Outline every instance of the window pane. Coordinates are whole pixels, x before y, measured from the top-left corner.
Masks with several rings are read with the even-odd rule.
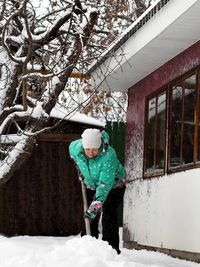
[[[194,117],[195,101],[195,97],[196,89],[195,91],[196,85],[196,75],[194,75],[189,78],[185,80],[184,102],[184,111],[183,132],[183,157],[184,163],[190,163],[194,161],[194,157],[193,159],[194,153]]]
[[[181,146],[181,137],[182,117],[183,89],[181,85],[176,85],[178,86],[173,87],[172,94],[172,103],[171,122],[171,137],[170,162],[170,166],[177,166],[183,164]]]
[[[179,85],[173,87],[172,96],[172,102],[171,125],[171,145],[170,166],[178,166],[183,164],[192,163],[194,160],[194,120],[196,85],[196,75],[192,75],[192,76],[186,79]]]
[[[156,167],[160,169],[160,168],[163,169],[164,168],[165,150],[165,136],[166,118],[166,93],[162,93],[158,98],[157,103],[157,135],[156,154]]]
[[[146,144],[147,145],[146,152],[147,152],[146,159],[147,159],[146,164],[146,169],[153,169],[154,167],[154,151],[155,135],[156,121],[156,98],[154,98],[150,100],[148,104],[148,121],[147,125]]]
[[[166,113],[166,92],[160,94],[156,97],[149,100],[148,107],[148,118],[146,136],[146,174],[156,173],[160,172],[159,173],[164,171],[165,149],[165,135]]]

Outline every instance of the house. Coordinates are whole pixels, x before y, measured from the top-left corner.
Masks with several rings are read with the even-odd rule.
[[[83,221],[82,217],[83,209],[81,187],[76,171],[69,155],[68,148],[70,142],[80,137],[84,129],[91,127],[103,129],[105,125],[103,122],[79,113],[66,117],[66,112],[56,106],[51,113],[50,126],[59,123],[56,128],[53,128],[50,132],[42,133],[38,136],[37,144],[28,160],[20,167],[8,181],[0,183],[0,233],[7,236],[24,235],[31,235],[66,236],[78,234],[80,232]],[[0,142],[8,145],[13,142],[17,142],[19,136],[10,134],[0,136]]]
[[[96,63],[89,69],[93,79],[93,85],[101,90],[128,91],[129,103],[128,102],[126,137],[126,167],[129,181],[125,195],[124,204],[123,238],[124,246],[128,248],[144,248],[164,252],[174,256],[200,262],[200,211],[199,207],[200,199],[200,83],[200,0],[158,0],[114,42]]]

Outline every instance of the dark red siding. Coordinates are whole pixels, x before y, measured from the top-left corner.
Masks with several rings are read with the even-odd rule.
[[[130,156],[131,156],[138,152],[138,144],[139,140],[143,144],[144,132],[144,125],[145,103],[145,97],[162,87],[168,83],[184,74],[190,70],[200,65],[200,41],[199,41],[180,54],[175,57],[155,71],[136,84],[129,88],[129,102],[127,116],[127,124],[126,147],[127,152],[125,157],[130,160]]]

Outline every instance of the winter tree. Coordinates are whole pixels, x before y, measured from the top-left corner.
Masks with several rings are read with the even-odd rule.
[[[79,70],[82,69],[83,73],[86,72],[91,63],[98,60],[102,54],[117,36],[123,33],[123,31],[127,29],[129,25],[133,23],[151,4],[154,0],[100,0],[98,1],[91,1],[90,6],[95,7],[99,10],[99,16],[97,25],[95,25],[92,37],[89,42],[88,48],[85,52],[85,57],[86,61],[82,61],[79,66]],[[68,86],[66,89],[69,94],[74,96],[72,97],[66,97],[66,93],[63,93],[62,101],[67,103],[68,108],[76,106],[78,110],[85,113],[98,118],[103,118],[109,121],[125,121],[126,115],[127,99],[128,101],[127,93],[117,92],[106,92],[102,91],[98,92],[97,88],[90,87],[90,80],[84,79],[80,80],[70,79]],[[83,101],[85,105],[82,105]]]
[[[139,0],[134,2],[126,0],[101,0],[95,1],[89,0],[85,1],[75,0],[45,0],[46,6],[41,6],[44,1],[14,0],[1,0],[0,11],[0,178],[5,181],[11,177],[16,168],[20,167],[30,154],[35,145],[38,134],[49,129],[48,124],[51,112],[57,102],[67,106],[68,115],[78,108],[82,112],[97,115],[101,106],[101,114],[115,109],[116,114],[120,114],[120,108],[113,104],[119,102],[111,92],[98,92],[96,88],[91,88],[86,72],[91,62],[98,58],[112,41],[119,34],[133,22],[137,16],[135,9],[144,0]],[[7,132],[18,135],[17,142],[13,137],[13,144],[6,145],[6,138],[10,138]],[[79,81],[71,79],[78,73]],[[126,102],[127,96],[118,96]],[[141,8],[147,8],[146,4]]]
[[[46,14],[39,14],[29,0],[20,1],[10,0],[4,0],[1,7],[0,18],[1,45],[0,56],[0,130],[1,138],[9,129],[12,124],[12,129],[20,138],[17,143],[12,146],[1,146],[1,155],[0,178],[8,179],[12,174],[17,166],[18,167],[22,164],[29,154],[34,146],[37,134],[45,130],[48,123],[50,112],[55,105],[59,95],[64,89],[71,74],[89,41],[92,31],[97,20],[98,14],[95,9],[88,10],[79,0],[69,1],[61,1],[55,10],[51,1],[52,7]]]

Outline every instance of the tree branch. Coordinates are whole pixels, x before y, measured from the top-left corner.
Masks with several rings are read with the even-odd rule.
[[[64,90],[65,87],[69,77],[73,70],[73,69],[77,63],[84,46],[86,45],[89,39],[92,32],[93,28],[96,23],[98,16],[98,12],[94,12],[90,14],[90,20],[89,22],[86,26],[83,31],[83,37],[78,34],[77,33],[76,38],[72,54],[68,57],[69,66],[59,77],[60,82],[56,85],[54,89],[53,89],[48,102],[44,102],[43,108],[47,114],[50,114],[50,112],[55,105],[58,97],[60,93]]]
[[[35,144],[36,140],[35,138],[24,136],[22,136],[22,139],[13,147],[11,151],[10,150],[4,160],[0,162],[0,182],[3,183],[7,182],[12,175],[13,175],[17,168],[18,170],[21,166],[27,159],[30,156]]]

